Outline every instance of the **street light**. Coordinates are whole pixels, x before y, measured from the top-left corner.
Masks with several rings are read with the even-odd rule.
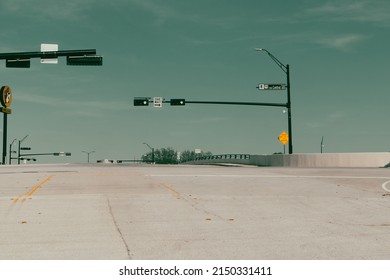
[[[290,77],[289,64],[285,65],[281,62],[273,55],[267,50],[262,48],[255,48],[256,51],[263,51],[267,53],[271,58],[282,70],[287,76],[287,102],[286,106],[288,115],[288,125],[289,143],[288,141],[289,147],[289,154],[293,154],[292,126],[291,113],[291,105],[290,84]]]
[[[92,151],[88,152],[86,151],[82,151],[82,152],[87,154],[87,160],[89,164],[90,162],[90,155],[91,153],[95,153],[97,151]]]
[[[9,163],[11,166],[12,155],[12,151],[13,153],[12,148],[12,147],[14,143],[17,139],[16,138],[14,139],[13,140],[10,145],[9,150]]]
[[[152,159],[153,165],[155,163],[155,159],[154,148],[153,148],[148,144],[144,142],[143,144],[147,145],[152,151]]]
[[[20,153],[21,147],[21,143],[30,135],[26,135],[25,137],[18,141],[18,166],[20,163],[20,155],[21,157]]]

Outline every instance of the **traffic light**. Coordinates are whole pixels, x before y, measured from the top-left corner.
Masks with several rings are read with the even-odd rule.
[[[134,98],[134,106],[149,106],[149,98]]]
[[[170,101],[170,105],[173,106],[184,106],[185,104],[185,99],[171,99]]]
[[[7,59],[6,62],[6,67],[9,68],[30,68],[30,60],[29,58],[27,59]]]
[[[68,56],[67,59],[67,65],[76,66],[102,66],[103,64],[103,58],[102,56],[94,55],[86,55],[82,56]]]

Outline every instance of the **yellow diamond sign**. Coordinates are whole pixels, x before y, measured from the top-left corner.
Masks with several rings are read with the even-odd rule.
[[[279,135],[278,140],[284,145],[286,145],[288,143],[289,139],[289,137],[288,133],[287,133],[284,131]]]

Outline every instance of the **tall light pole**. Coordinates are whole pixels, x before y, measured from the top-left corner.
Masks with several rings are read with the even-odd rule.
[[[154,148],[153,148],[148,144],[144,142],[143,144],[147,146],[151,149],[152,153],[152,159],[153,165],[155,163],[155,159]]]
[[[17,139],[16,138],[14,139],[13,140],[10,145],[9,150],[9,163],[11,166],[12,155],[12,151],[13,153],[12,148],[12,147],[14,143]]]
[[[282,71],[286,73],[287,77],[287,101],[286,105],[288,116],[288,127],[289,141],[288,143],[289,147],[289,154],[293,154],[293,144],[292,129],[291,108],[291,103],[290,82],[290,77],[289,64],[285,65],[281,62],[272,54],[267,50],[262,48],[257,48],[254,50],[259,51],[263,51],[267,53],[271,58],[282,70]]]
[[[25,137],[18,141],[18,166],[20,163],[20,155],[21,157],[20,153],[21,147],[21,143],[30,135],[26,135]]]
[[[97,151],[92,151],[86,152],[88,151],[82,151],[82,152],[87,154],[87,160],[89,164],[90,162],[90,155],[91,153],[95,153]]]

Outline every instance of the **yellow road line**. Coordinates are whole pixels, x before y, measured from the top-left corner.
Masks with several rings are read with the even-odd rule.
[[[44,180],[41,182],[30,191],[27,195],[28,196],[32,196],[34,193],[36,191],[41,187],[55,175],[51,175],[49,176]]]
[[[54,175],[50,175],[33,188],[33,189],[26,194],[22,194],[17,197],[12,199],[14,204],[16,204],[20,199],[22,202],[26,202],[27,201],[27,197],[30,197],[40,188],[47,182],[54,177]]]
[[[180,196],[181,196],[179,192],[176,191],[173,187],[173,186],[166,184],[162,183],[164,184],[160,184],[160,186],[170,191],[175,197],[180,198]]]

